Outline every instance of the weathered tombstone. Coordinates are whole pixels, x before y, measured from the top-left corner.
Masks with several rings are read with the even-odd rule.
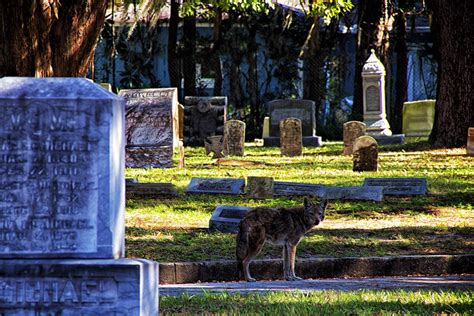
[[[244,156],[245,138],[245,129],[246,125],[244,122],[237,120],[230,120],[225,122],[224,129],[224,155],[239,156]]]
[[[83,78],[16,78],[0,78],[0,139],[2,151],[0,169],[8,175],[0,187],[0,311],[6,315],[79,315],[112,314],[122,310],[128,315],[149,315],[158,313],[158,263],[146,260],[120,259],[124,254],[124,206],[125,192],[124,169],[124,103],[122,99]]]
[[[267,116],[265,117],[264,118],[262,133],[262,139],[268,138],[270,135],[270,117]]]
[[[203,146],[206,138],[210,136],[223,135],[224,131],[224,124],[226,120],[227,110],[227,97],[209,97],[185,96],[184,113],[184,137],[183,139],[185,146]]]
[[[185,156],[184,145],[182,141],[179,141],[179,145],[178,149],[179,151],[179,155],[178,168],[182,169],[183,168],[185,167]]]
[[[374,51],[372,48],[370,57],[367,60],[363,67],[362,73],[363,95],[363,110],[364,122],[367,127],[366,133],[375,138],[379,144],[395,144],[404,142],[404,134],[393,135],[386,117],[385,94],[385,67],[376,56]]]
[[[359,137],[364,136],[366,132],[366,124],[362,122],[356,121],[350,121],[343,124],[343,140],[344,144],[343,155],[352,155],[353,144],[355,140]]]
[[[302,135],[301,120],[294,118],[286,118],[280,122],[280,142],[281,154],[284,156],[288,156],[292,157],[294,156],[298,156],[302,154]]]
[[[378,150],[377,141],[373,138],[369,136],[363,136],[356,139],[353,146],[353,171],[377,171],[378,163]]]
[[[274,186],[274,182],[273,177],[264,177],[249,176],[247,179],[247,195],[251,198],[262,199],[269,198],[273,197]]]
[[[126,99],[126,109],[125,113],[126,121],[126,163],[128,167],[144,168],[157,167],[172,167],[173,157],[173,149],[178,146],[179,136],[179,122],[177,92],[177,88],[166,88],[162,89],[139,89],[121,90],[118,94]]]
[[[364,187],[378,186],[382,186],[384,189],[384,195],[397,196],[405,196],[422,195],[426,195],[427,191],[427,182],[426,178],[365,178],[364,183]]]
[[[274,196],[308,196],[323,197],[325,196],[326,188],[324,185],[319,184],[315,184],[299,183],[290,182],[274,181]]]
[[[239,224],[241,220],[245,215],[245,214],[252,209],[248,207],[234,206],[220,205],[215,208],[213,213],[209,222],[209,228],[211,231],[215,230],[226,233],[237,233],[239,229]]]
[[[245,179],[221,178],[201,178],[193,177],[185,193],[196,193],[219,194],[235,194],[233,195],[243,194],[243,190],[245,185]]]
[[[280,122],[287,118],[293,117],[301,120],[302,128],[303,145],[308,147],[313,146],[321,146],[321,137],[316,136],[315,103],[316,102],[309,100],[299,100],[287,99],[285,100],[275,100],[268,102],[268,111],[270,116],[269,137],[264,137],[264,142],[265,146],[279,146],[280,138]]]
[[[472,156],[474,156],[474,127],[470,127],[468,130],[468,134],[466,150],[467,155]]]
[[[182,104],[178,103],[178,112],[179,130],[179,139],[182,140],[183,140],[184,136],[184,107]]]
[[[326,191],[325,198],[329,200],[339,199],[342,200],[361,200],[382,201],[384,194],[384,188],[381,186],[372,186],[368,187],[360,186],[327,186]]]
[[[427,137],[430,135],[433,125],[434,121],[435,109],[435,100],[421,100],[419,101],[405,102],[403,105],[403,125],[402,129],[404,134],[408,137]]]
[[[224,145],[223,140],[223,136],[210,136],[206,138],[204,145],[205,145],[205,149],[206,155],[209,155],[209,153],[213,153],[213,157],[211,158],[217,159],[225,157],[224,153],[223,155]]]

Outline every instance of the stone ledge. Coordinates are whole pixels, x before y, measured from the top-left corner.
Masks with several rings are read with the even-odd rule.
[[[296,275],[305,278],[334,278],[357,277],[399,276],[418,275],[434,275],[472,273],[474,269],[474,254],[463,254],[459,255],[421,255],[378,257],[354,257],[332,258],[308,258],[298,259],[296,263]],[[193,262],[185,262],[160,264],[160,284],[187,283],[221,281],[233,281],[237,280],[236,262],[232,260],[223,260],[221,261]],[[253,276],[258,280],[273,280],[282,278],[282,260],[278,259],[253,260],[250,267]]]

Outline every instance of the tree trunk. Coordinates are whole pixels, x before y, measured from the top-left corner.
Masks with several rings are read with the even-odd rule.
[[[179,22],[179,4],[178,0],[171,0],[170,16],[168,32],[168,70],[170,81],[171,87],[177,87],[178,91],[178,95],[181,102],[181,81],[179,59],[177,53],[178,30]]]
[[[184,96],[196,96],[196,18],[195,13],[191,16],[184,17],[183,30],[183,63],[184,92]]]
[[[474,98],[473,94],[474,88],[474,10],[472,10],[472,0],[448,1],[430,0],[426,2],[432,11],[435,29],[433,33],[436,37],[436,42],[441,43],[438,47],[438,80],[435,117],[434,126],[429,140],[433,145],[444,147],[457,147],[466,145],[468,127],[474,127]]]
[[[363,66],[370,54],[371,49],[375,50],[377,56],[385,66],[387,74],[389,73],[388,64],[389,32],[388,34],[389,23],[388,0],[360,0],[357,5],[358,15],[358,29],[356,47],[356,60],[355,71],[354,94],[354,102],[352,112],[352,119],[362,121],[363,117],[362,78],[361,74]]]
[[[394,106],[390,114],[390,123],[392,131],[396,134],[402,133],[402,120],[403,104],[407,99],[407,69],[408,65],[406,35],[406,14],[400,9],[395,19],[396,31],[395,43],[396,61],[396,65],[395,98]],[[400,0],[399,5],[401,7],[405,5],[406,0]]]
[[[211,53],[212,55],[212,62],[214,73],[214,96],[220,96],[222,93],[222,89],[223,79],[221,62],[220,57],[220,49],[222,38],[221,40],[222,34],[222,13],[219,7],[216,11],[216,15],[214,20],[213,33],[213,44]]]
[[[107,0],[91,0],[87,1],[79,0],[17,0],[13,1],[1,0],[0,5],[0,76],[34,76],[38,77],[53,76],[85,76],[92,62],[96,44],[104,23],[107,6]]]
[[[248,66],[248,91],[250,98],[251,119],[251,123],[256,127],[260,125],[260,111],[258,81],[258,70],[257,57],[258,45],[256,39],[257,33],[257,29],[256,25],[249,26],[249,42],[247,54]],[[255,128],[256,131],[258,128]]]

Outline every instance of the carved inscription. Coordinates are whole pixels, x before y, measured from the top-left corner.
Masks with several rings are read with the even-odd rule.
[[[117,282],[111,278],[74,278],[70,279],[60,278],[0,278],[0,306],[5,306],[12,305],[19,307],[23,305],[28,306],[32,304],[45,305],[52,305],[71,306],[85,304],[89,306],[94,305],[115,304],[118,297],[118,289]]]
[[[374,86],[369,86],[366,91],[366,111],[371,111],[375,112],[380,111],[380,93],[378,88]]]
[[[96,114],[93,107],[79,106],[75,104],[60,106],[38,101],[30,101],[27,106],[3,106],[0,115],[0,252],[11,253],[45,253],[93,252],[97,251],[97,235],[96,222],[99,202],[98,185],[98,160],[107,147],[108,123],[103,113]]]

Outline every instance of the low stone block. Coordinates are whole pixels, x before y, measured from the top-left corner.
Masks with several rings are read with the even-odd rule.
[[[201,178],[193,177],[185,193],[197,193],[220,194],[243,194],[243,190],[245,185],[245,179],[221,178]]]
[[[373,186],[369,187],[359,186],[327,186],[325,198],[331,200],[337,199],[346,200],[361,200],[382,201],[383,197],[383,186]]]
[[[247,193],[250,198],[262,199],[266,198],[270,198],[273,196],[274,186],[274,181],[272,177],[258,177],[248,176],[247,179]]]
[[[0,260],[0,311],[5,315],[114,315],[123,316],[158,315],[159,310],[158,283],[158,263],[152,261],[139,259],[99,260]]]
[[[200,273],[200,268],[202,264],[198,262],[180,262],[173,264],[175,265],[176,277],[176,283],[180,284],[185,283],[192,283],[199,279]]]
[[[209,223],[209,230],[215,230],[227,233],[237,233],[239,229],[239,224],[241,220],[247,212],[252,209],[248,207],[236,206],[218,205],[213,213]]]
[[[173,155],[174,151],[172,146],[138,146],[126,145],[126,166],[130,168],[169,168],[173,167]]]
[[[175,263],[160,263],[159,266],[159,283],[162,284],[173,284],[177,283],[176,280],[176,272]]]
[[[319,184],[312,184],[302,183],[288,182],[274,181],[274,196],[309,196],[324,197],[326,192],[326,186]]]
[[[381,186],[385,189],[383,191],[384,195],[397,196],[426,195],[427,191],[427,182],[426,178],[365,178],[364,182],[364,186]]]
[[[318,147],[322,146],[322,137],[318,136],[303,136],[302,141],[303,147]],[[267,147],[279,147],[280,145],[280,137],[272,137],[271,136],[263,138],[264,146]]]
[[[147,197],[162,196],[178,196],[176,189],[172,183],[127,183],[126,188],[126,194],[128,197],[133,196]]]
[[[394,134],[389,136],[377,135],[372,136],[377,142],[378,145],[400,145],[405,143],[405,135],[403,134]]]

